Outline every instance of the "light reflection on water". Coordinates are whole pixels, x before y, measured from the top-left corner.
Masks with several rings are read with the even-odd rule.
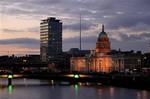
[[[80,83],[79,84],[71,85],[58,85],[60,84],[53,85],[54,83],[54,81],[45,81],[29,79],[17,79],[13,80],[13,85],[11,85],[7,86],[7,79],[0,79],[0,99],[150,99],[150,92],[145,90],[130,89],[113,87],[97,86],[86,86]]]

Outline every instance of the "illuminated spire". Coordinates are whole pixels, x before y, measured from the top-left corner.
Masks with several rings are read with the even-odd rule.
[[[102,24],[102,32],[104,32],[104,24]]]

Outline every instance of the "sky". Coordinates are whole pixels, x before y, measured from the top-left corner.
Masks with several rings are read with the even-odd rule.
[[[71,48],[75,48],[79,47],[79,35],[80,13],[82,20],[82,49],[88,49],[92,50],[95,49],[96,42],[98,34],[101,32],[101,25],[103,24],[105,25],[105,29],[110,39],[112,49],[130,50],[134,50],[136,51],[140,50],[143,52],[149,52],[150,42],[150,0],[0,0],[0,55],[7,54],[11,55],[12,54],[35,54],[39,53],[40,49],[40,23],[42,19],[46,19],[48,17],[55,17],[58,19],[62,20],[63,24],[63,50],[66,51]]]

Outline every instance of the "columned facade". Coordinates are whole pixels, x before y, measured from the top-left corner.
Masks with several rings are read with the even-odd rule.
[[[107,73],[112,71],[112,59],[110,54],[111,48],[110,44],[109,39],[105,31],[104,30],[104,24],[102,27],[102,32],[99,33],[98,38],[96,43],[96,47],[94,51],[91,51],[93,52],[89,55],[86,55],[83,59],[83,57],[78,58],[80,57],[75,57],[71,58],[71,62],[72,66],[77,67],[77,68],[73,70],[75,71],[79,71],[84,70],[96,72],[105,72]],[[79,61],[80,59],[80,63]]]
[[[104,30],[104,25],[102,25],[102,32],[100,32],[96,43],[96,48],[94,58],[94,60],[98,61],[95,63],[97,64],[92,64],[96,66],[92,66],[97,68],[95,69],[96,71],[105,72],[110,72],[112,69],[112,62],[111,55],[109,54],[111,50],[110,42],[106,32]]]

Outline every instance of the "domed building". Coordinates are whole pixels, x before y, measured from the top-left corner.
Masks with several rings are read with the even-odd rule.
[[[112,59],[110,54],[109,54],[111,50],[111,45],[108,37],[107,34],[104,30],[104,25],[102,25],[102,31],[99,33],[98,38],[96,44],[96,49],[92,51],[91,52],[90,54],[83,57],[72,57],[71,60],[71,70],[74,71],[86,71],[101,72],[105,72],[107,73],[112,71]]]
[[[110,52],[111,49],[109,39],[105,31],[104,30],[104,25],[102,25],[102,32],[100,32],[96,43],[96,52],[99,53],[106,53]]]
[[[91,66],[91,71],[102,72],[111,72],[112,68],[112,61],[110,53],[111,49],[111,47],[109,39],[106,32],[104,30],[104,25],[102,25],[102,31],[99,33],[98,38],[96,44],[96,48],[94,52],[93,52],[91,56],[92,56],[91,59],[91,63],[90,68]]]

